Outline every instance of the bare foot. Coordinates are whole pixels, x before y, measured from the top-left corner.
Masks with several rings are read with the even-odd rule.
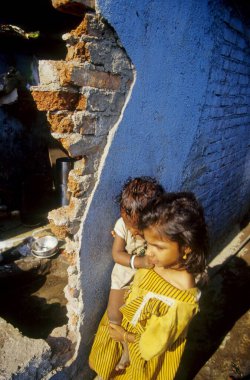
[[[116,371],[124,370],[125,368],[129,366],[130,362],[129,355],[128,346],[123,341],[123,350],[121,358],[119,362],[116,366]]]

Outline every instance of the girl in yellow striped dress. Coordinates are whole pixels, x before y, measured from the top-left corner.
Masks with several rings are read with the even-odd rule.
[[[207,232],[202,208],[192,193],[169,193],[161,196],[142,212],[140,227],[143,232],[148,247],[146,253],[154,267],[150,269],[138,269],[124,305],[120,309],[123,315],[122,326],[109,323],[106,312],[101,321],[91,350],[89,362],[91,367],[98,375],[96,379],[109,380],[173,380],[179,365],[185,345],[188,326],[191,320],[198,310],[199,291],[195,285],[194,276],[204,270],[207,245]],[[120,371],[115,370],[117,362],[119,362],[122,352],[122,342],[126,342],[129,348],[130,362],[128,367]]]

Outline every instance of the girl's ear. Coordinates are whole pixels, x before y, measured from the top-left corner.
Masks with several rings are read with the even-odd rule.
[[[192,251],[190,247],[188,246],[184,248],[184,252],[183,259],[186,260],[188,256]]]

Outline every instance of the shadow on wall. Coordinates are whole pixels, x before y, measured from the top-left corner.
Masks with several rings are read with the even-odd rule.
[[[202,289],[202,295],[200,301],[200,311],[195,317],[190,325],[187,344],[182,359],[181,364],[174,380],[192,380],[213,354],[218,348],[226,335],[232,328],[235,323],[250,307],[250,298],[245,296],[247,291],[250,287],[250,268],[242,258],[235,257],[232,259],[228,259],[224,265],[219,265],[211,269],[208,273],[208,282]],[[221,364],[216,363],[217,367]]]

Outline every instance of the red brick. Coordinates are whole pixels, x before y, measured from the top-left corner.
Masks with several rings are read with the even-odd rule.
[[[67,111],[67,112],[62,113],[58,113],[48,112],[47,116],[47,120],[49,121],[51,127],[51,131],[55,133],[72,133],[74,128],[74,124],[72,118],[72,112]]]
[[[90,8],[93,9],[95,8],[95,0],[82,0],[82,2],[81,3],[73,0],[52,0],[52,3],[53,7],[60,11],[64,13],[67,13],[79,16],[79,15],[83,15],[87,11],[85,10]]]
[[[66,57],[66,61],[75,60],[84,61],[82,62],[88,61],[89,63],[90,59],[90,55],[87,48],[86,47],[86,43],[84,42],[79,42],[74,45],[75,46],[70,46],[68,47],[68,51]]]
[[[90,87],[102,89],[115,90],[119,90],[121,83],[121,78],[119,75],[111,74],[107,72],[90,70],[86,69],[83,65],[76,66],[73,62],[64,65],[60,71],[60,82],[62,86],[67,86],[65,85],[73,84],[80,87]]]
[[[77,93],[73,93],[61,90],[55,91],[43,91],[33,90],[31,93],[33,98],[37,105],[38,110],[43,111],[47,111],[52,110],[50,111],[63,110],[74,110],[78,104],[79,102],[79,94]]]

